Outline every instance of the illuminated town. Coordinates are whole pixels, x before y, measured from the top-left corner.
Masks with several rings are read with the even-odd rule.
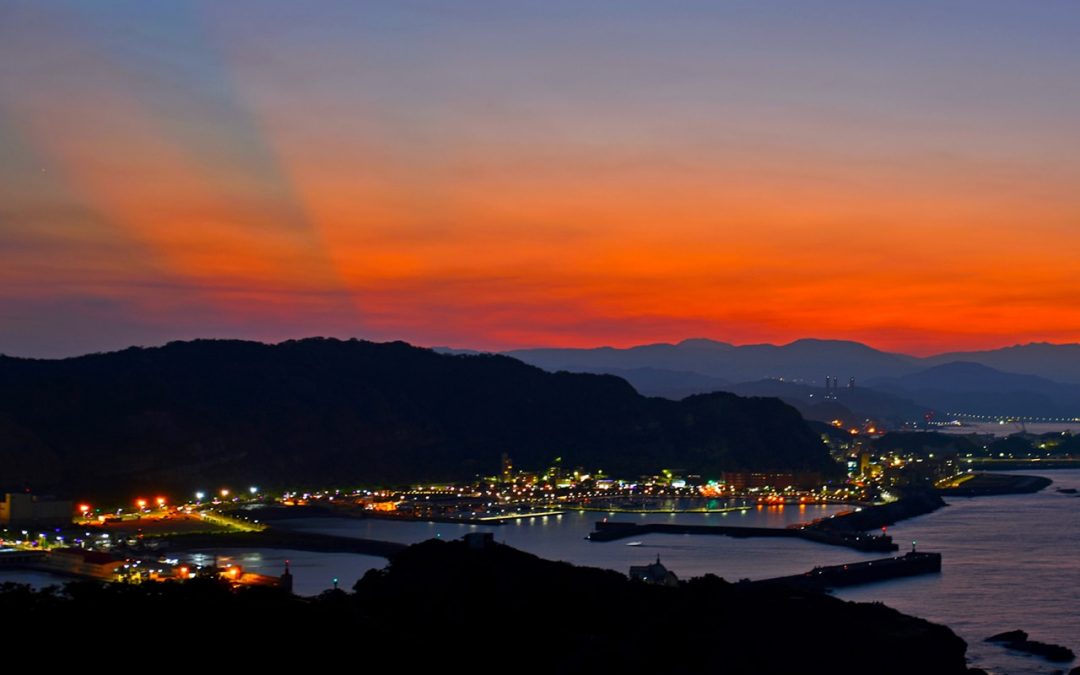
[[[38,663],[279,670],[298,656],[306,669],[356,663],[513,674],[540,667],[555,672],[889,675],[1080,675],[1080,261],[1080,3],[985,0],[690,2],[515,0],[79,2],[75,0],[0,1],[0,597],[6,642]]]
[[[928,484],[954,493],[974,483],[1001,479],[975,470],[1000,462],[1021,462],[1034,467],[1040,462],[1073,462],[1074,439],[1068,434],[1027,439],[1027,443],[976,436],[954,437],[963,449],[935,453],[929,445],[910,450],[912,434],[901,434],[894,450],[878,451],[887,435],[868,420],[866,429],[840,429],[841,433],[821,436],[848,472],[844,477],[826,481],[817,473],[779,472],[724,472],[714,479],[669,468],[634,480],[606,475],[602,470],[566,469],[560,457],[543,471],[516,470],[510,457],[503,454],[501,473],[466,484],[427,484],[398,489],[382,488],[264,491],[255,486],[196,491],[185,499],[169,496],[137,497],[129,504],[102,505],[50,500],[22,494],[8,494],[0,509],[3,526],[0,564],[100,580],[131,583],[215,576],[237,584],[289,584],[292,576],[271,577],[246,572],[238,566],[197,566],[168,553],[171,541],[197,535],[216,537],[263,531],[268,527],[253,515],[266,508],[282,508],[347,517],[490,525],[526,519],[558,518],[569,512],[591,512],[604,519],[622,514],[724,513],[766,509],[804,508],[817,504],[847,505],[852,510],[895,501],[905,488]],[[915,440],[932,438],[914,433]]]

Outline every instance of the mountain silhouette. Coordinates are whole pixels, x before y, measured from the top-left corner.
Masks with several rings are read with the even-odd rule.
[[[867,386],[918,400],[941,410],[956,412],[1006,416],[1056,417],[1080,417],[1080,385],[1060,383],[1039,376],[1004,372],[979,363],[965,362],[950,362],[897,378],[881,378],[869,380]]]
[[[717,391],[782,397],[809,419],[827,419],[832,415],[843,418],[845,409],[853,414],[894,422],[920,422],[927,411],[951,411],[987,415],[1046,417],[1074,417],[1080,414],[1080,345],[1037,343],[976,352],[959,352],[922,358],[877,350],[856,341],[803,339],[783,345],[736,345],[699,338],[672,344],[655,344],[627,348],[514,350],[507,354],[548,370],[619,374],[644,394],[677,398],[693,393]],[[826,378],[834,378],[840,395],[822,403]],[[857,385],[853,392],[847,385],[852,378]]]
[[[194,490],[224,485],[354,487],[363,484],[459,480],[498,473],[501,453],[508,453],[518,467],[541,469],[560,456],[565,464],[632,478],[671,467],[710,475],[734,469],[834,470],[824,446],[794,409],[772,398],[742,398],[726,392],[693,396],[680,401],[642,397],[626,381],[609,375],[550,373],[503,355],[444,355],[404,344],[314,338],[271,345],[242,341],[201,340],[58,360],[0,358],[0,453],[6,484],[93,494],[155,489]]]

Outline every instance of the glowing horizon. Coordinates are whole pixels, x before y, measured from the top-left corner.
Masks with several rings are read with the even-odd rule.
[[[805,337],[855,340],[883,350],[919,355],[1039,342],[1080,342],[1080,297],[1073,279],[1080,265],[1080,94],[1074,86],[1080,7],[924,1],[905,8],[822,2],[733,5],[621,3],[619,12],[553,1],[545,3],[396,3],[383,7],[328,3],[315,12],[284,3],[84,6],[57,2],[7,3],[0,17],[0,354],[53,357],[206,336],[272,340],[322,335],[494,350],[543,346],[621,346],[704,337],[732,343],[785,343]]]

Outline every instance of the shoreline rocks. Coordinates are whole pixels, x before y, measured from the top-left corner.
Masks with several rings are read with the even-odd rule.
[[[1069,662],[1075,659],[1075,655],[1072,650],[1065,647],[1029,639],[1028,634],[1022,630],[1014,630],[997,634],[985,639],[986,642],[1000,643],[1007,648],[1043,657],[1049,661],[1062,662]]]

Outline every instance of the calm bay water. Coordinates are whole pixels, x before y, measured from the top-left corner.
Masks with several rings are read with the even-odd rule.
[[[732,579],[782,575],[800,571],[807,566],[837,563],[850,559],[853,552],[801,541],[766,539],[737,540],[725,537],[653,534],[642,537],[640,545],[628,546],[626,541],[593,543],[586,540],[596,521],[608,516],[610,520],[780,527],[821,517],[850,507],[828,506],[789,507],[762,508],[724,514],[685,513],[656,515],[588,513],[573,512],[560,516],[524,518],[499,526],[484,526],[363,519],[316,518],[278,522],[279,525],[316,532],[392,541],[410,544],[432,538],[455,539],[469,532],[486,531],[493,533],[497,541],[545,558],[614,569],[625,573],[630,566],[654,561],[659,554],[663,563],[684,579],[712,572]]]
[[[1063,668],[1037,658],[1020,655],[982,641],[990,635],[1007,630],[1023,629],[1034,639],[1060,644],[1080,653],[1080,496],[1057,493],[1058,488],[1080,489],[1080,470],[1039,472],[1055,482],[1048,490],[1034,494],[950,500],[950,507],[922,517],[899,523],[892,531],[897,538],[917,539],[920,549],[943,552],[943,574],[846,589],[836,593],[841,598],[860,601],[880,601],[903,612],[948,625],[969,643],[969,656],[974,664],[997,672],[1015,674],[1056,672]]]
[[[842,600],[880,601],[903,612],[948,625],[968,642],[971,664],[993,672],[1018,675],[1055,673],[1063,667],[982,641],[990,635],[1007,630],[1024,629],[1035,639],[1063,645],[1080,652],[1080,496],[1058,493],[1057,488],[1080,488],[1080,470],[1042,472],[1055,483],[1041,493],[951,500],[949,507],[928,515],[899,523],[889,530],[904,549],[915,539],[919,549],[943,553],[943,574],[850,588],[836,593]],[[626,541],[594,544],[583,539],[603,513],[573,514],[524,520],[497,527],[369,520],[313,519],[286,521],[291,527],[320,532],[412,543],[436,536],[451,539],[472,531],[492,531],[498,541],[546,558],[614,569],[625,573],[631,565],[648,563],[659,555],[663,563],[683,579],[711,572],[730,580],[757,579],[802,572],[816,566],[882,557],[798,540],[750,539],[686,535],[644,535],[639,546],[627,546]],[[782,526],[827,515],[843,507],[789,507],[755,509],[744,514],[610,515],[619,520]],[[348,588],[365,570],[385,564],[379,559],[367,559],[354,566],[349,557],[330,560],[311,553],[309,571],[322,578],[302,579],[305,570],[297,570],[297,593],[317,592],[330,586],[326,580],[337,575]]]
[[[928,515],[899,523],[889,530],[904,549],[917,539],[919,549],[943,553],[943,573],[840,590],[837,597],[858,601],[880,601],[903,612],[948,625],[968,642],[970,663],[996,673],[1020,675],[1060,672],[1063,667],[982,641],[991,634],[1019,628],[1027,631],[1033,639],[1064,645],[1080,653],[1080,496],[1058,493],[1057,488],[1080,488],[1080,469],[1044,472],[1055,484],[1038,494],[950,500],[950,506]],[[882,557],[798,540],[650,534],[640,538],[640,545],[628,546],[626,541],[595,543],[584,540],[597,519],[712,524],[779,527],[822,517],[848,507],[812,506],[756,508],[744,513],[651,515],[586,513],[523,519],[500,526],[485,527],[436,523],[320,518],[279,521],[278,525],[309,531],[409,543],[436,537],[450,540],[475,531],[493,531],[496,540],[545,558],[613,569],[625,573],[631,565],[645,564],[657,558],[682,579],[712,573],[733,581],[743,578],[757,579],[803,572],[813,567]],[[386,560],[376,557],[296,551],[228,550],[204,551],[190,557],[196,562],[238,563],[250,571],[279,575],[289,559],[297,594],[313,595],[331,587],[335,577],[347,591],[368,570],[384,567]],[[48,575],[29,574],[22,581],[41,585],[53,581]]]

